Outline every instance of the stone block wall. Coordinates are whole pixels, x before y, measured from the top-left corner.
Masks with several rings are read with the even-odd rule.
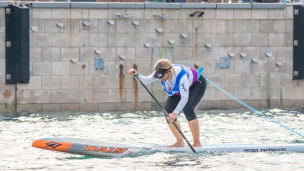
[[[292,80],[293,56],[293,6],[289,6],[279,9],[267,9],[199,8],[64,8],[58,7],[40,8],[30,7],[30,84],[5,85],[5,70],[5,25],[4,8],[0,9],[0,54],[0,76],[1,106],[0,111],[4,113],[13,112],[56,112],[67,111],[72,112],[85,111],[115,111],[160,110],[154,101],[142,86],[126,73],[135,65],[141,74],[147,75],[152,72],[155,61],[160,58],[166,58],[190,67],[202,66],[205,68],[204,75],[229,93],[256,108],[273,107],[286,108],[303,107],[304,87],[303,80]],[[197,109],[228,109],[243,108],[240,104],[223,93],[217,88],[208,83],[206,93]],[[164,102],[166,96],[158,82],[147,86],[160,102]],[[95,58],[103,58],[105,67],[101,70],[95,70]],[[221,68],[221,60],[224,56],[229,60],[229,68]],[[188,16],[198,10],[206,12],[202,17],[194,16]],[[116,13],[125,14],[132,14],[129,18],[117,17]],[[162,28],[162,33],[157,32],[156,28]],[[114,20],[114,25],[108,24]],[[168,42],[174,40],[174,45]],[[151,44],[150,48],[144,45]],[[137,26],[132,23],[139,22]]]

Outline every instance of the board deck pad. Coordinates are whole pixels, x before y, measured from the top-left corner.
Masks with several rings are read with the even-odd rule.
[[[43,138],[34,141],[31,146],[35,147],[55,151],[65,152],[74,154],[89,155],[99,156],[120,157],[134,152],[134,150],[145,148],[159,150],[167,151],[188,152],[192,152],[191,148],[187,146],[180,148],[174,148],[163,146],[150,146],[134,145],[125,143],[106,141],[93,139],[77,138]],[[204,145],[201,147],[194,148],[198,153],[201,152],[247,152],[251,153],[260,152],[304,152],[304,144],[274,144],[270,145],[264,144],[254,145],[246,144],[242,144],[212,145]]]

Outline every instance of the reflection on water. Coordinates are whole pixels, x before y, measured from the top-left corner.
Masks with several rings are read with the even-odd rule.
[[[169,130],[161,112],[153,112],[141,111],[143,112],[123,113],[116,112],[94,113],[52,113],[15,115],[0,115],[0,146],[1,150],[0,157],[0,170],[154,170],[170,170],[174,169],[193,170],[301,170],[304,166],[302,161],[304,154],[302,153],[221,153],[204,153],[196,154],[184,152],[158,151],[154,149],[146,148],[139,149],[128,155],[122,158],[111,158],[70,154],[39,149],[31,147],[31,143],[36,139],[47,137],[66,137],[96,139],[134,144],[139,144],[148,146],[173,144],[174,139]],[[201,138],[202,144],[208,145],[213,144],[269,144],[304,143],[303,138],[292,133],[276,124],[269,121],[262,117],[247,110],[244,109],[240,110],[222,111],[217,110],[199,111],[198,114],[201,132]],[[303,125],[304,121],[303,109],[296,110],[280,109],[272,109],[270,110],[261,110],[266,115],[291,128],[301,133],[304,133]],[[182,127],[182,131],[190,142],[192,141],[191,132],[182,113],[178,118]]]

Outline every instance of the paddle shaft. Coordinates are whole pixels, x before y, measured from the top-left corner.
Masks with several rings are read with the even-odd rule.
[[[142,85],[147,91],[155,101],[158,105],[163,111],[165,115],[166,120],[168,119],[166,118],[170,115],[168,113],[162,106],[154,96],[147,88],[137,76],[138,75],[134,76],[135,79],[142,84]],[[175,122],[171,123],[173,124],[183,138],[194,153],[198,153],[195,150],[184,135],[176,124]]]

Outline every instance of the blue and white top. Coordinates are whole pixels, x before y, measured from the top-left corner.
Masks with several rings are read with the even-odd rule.
[[[172,80],[170,81],[168,80],[164,82],[160,80],[162,87],[163,85],[164,90],[169,96],[173,96],[176,95],[181,96],[181,99],[173,112],[177,114],[179,114],[182,110],[186,104],[188,100],[189,92],[190,87],[198,80],[198,73],[195,69],[186,67],[187,66],[177,64],[173,64],[172,66],[175,72],[172,76]],[[155,71],[153,73],[148,76],[145,76],[138,74],[138,78],[145,84],[149,84],[160,79],[156,78],[152,78]]]

